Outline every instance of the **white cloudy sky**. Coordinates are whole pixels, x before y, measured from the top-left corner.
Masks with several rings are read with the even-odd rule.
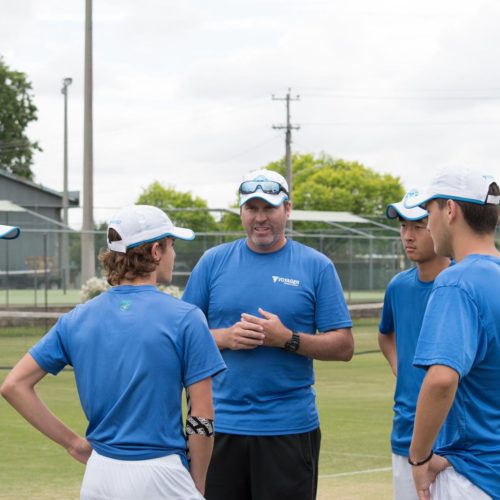
[[[292,122],[302,127],[293,134],[295,152],[323,152],[400,176],[406,188],[423,183],[437,166],[465,163],[485,168],[500,178],[500,3],[496,0],[280,0],[100,0],[94,2],[94,197],[96,221],[105,220],[115,208],[135,201],[143,188],[156,179],[205,198],[213,208],[224,208],[234,201],[236,187],[244,174],[284,155],[284,134],[271,126],[285,122],[285,102],[271,100],[272,93],[282,98],[289,87],[301,100],[292,104]],[[38,140],[45,151],[36,155],[34,169],[36,181],[56,190],[62,189],[63,97],[60,92],[62,78],[69,76],[75,81],[69,90],[70,190],[82,190],[83,152],[83,100],[84,0],[3,0],[0,15],[0,53],[10,67],[27,73],[32,83],[40,120],[30,128],[30,138]],[[81,210],[73,210],[71,223],[80,226]]]

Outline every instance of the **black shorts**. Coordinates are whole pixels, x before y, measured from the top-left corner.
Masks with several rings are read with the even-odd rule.
[[[312,500],[316,498],[318,475],[318,464],[321,435],[319,428],[307,433],[278,436],[247,436],[217,433],[215,437],[214,450],[208,472],[205,495],[207,500]]]

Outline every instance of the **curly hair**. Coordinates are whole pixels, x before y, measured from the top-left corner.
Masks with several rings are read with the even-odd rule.
[[[152,245],[157,242],[149,242],[139,246],[127,249],[126,253],[121,253],[105,249],[101,249],[98,258],[102,265],[107,282],[112,286],[118,285],[124,280],[132,280],[139,278],[146,277],[154,271],[160,262],[155,260],[151,253]],[[112,228],[108,230],[108,237],[109,241],[120,241],[122,237]],[[166,238],[157,241],[164,252],[166,246]]]

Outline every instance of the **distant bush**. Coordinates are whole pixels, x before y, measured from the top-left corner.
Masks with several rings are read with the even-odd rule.
[[[104,292],[110,288],[110,286],[104,278],[92,277],[83,284],[81,288],[80,293],[81,301],[85,302],[99,295]],[[170,295],[177,298],[181,298],[182,293],[179,287],[172,285],[158,285],[157,288],[161,291]]]

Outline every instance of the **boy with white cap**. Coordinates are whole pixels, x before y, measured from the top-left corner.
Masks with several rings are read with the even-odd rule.
[[[419,499],[433,498],[439,500],[500,499],[500,253],[495,246],[495,230],[498,220],[498,207],[500,200],[500,190],[493,177],[467,168],[454,168],[442,169],[423,192],[414,191],[405,199],[405,207],[424,206],[429,213],[428,228],[434,241],[436,253],[454,258],[456,263],[437,277],[427,306],[413,364],[428,369],[419,394],[409,461],[413,468],[413,474]]]
[[[210,500],[313,500],[316,496],[320,440],[319,419],[312,386],[314,382],[313,359],[349,361],[353,352],[351,322],[338,277],[332,262],[324,255],[311,248],[285,237],[285,226],[291,212],[287,181],[277,172],[261,170],[248,174],[240,186],[240,218],[248,237],[207,250],[190,276],[183,299],[200,307],[207,317],[211,331],[228,367],[227,371],[214,382],[214,402],[218,425],[213,457],[208,471],[206,497]]]
[[[170,282],[175,258],[174,243],[176,238],[191,240],[195,236],[191,230],[175,227],[163,211],[152,206],[130,206],[119,211],[108,224],[108,250],[99,255],[111,289],[61,317],[47,335],[24,356],[6,378],[0,392],[31,424],[67,450],[73,458],[87,465],[80,496],[85,500],[111,499],[122,500],[164,498],[201,499],[204,489],[205,477],[212,449],[213,413],[211,394],[211,378],[225,367],[200,310],[157,290],[156,282]],[[76,434],[53,415],[37,396],[34,387],[47,373],[58,374],[67,365],[73,366],[81,403],[89,423],[85,439]],[[189,468],[185,451],[186,441],[182,426],[182,388],[188,389],[191,405],[186,424],[191,460]]]
[[[412,500],[417,498],[411,467],[407,462],[412,434],[418,393],[425,374],[423,370],[412,366],[416,346],[427,302],[436,276],[451,264],[449,258],[436,255],[431,237],[427,229],[427,212],[419,207],[408,209],[401,201],[389,205],[386,210],[386,216],[390,219],[399,219],[401,240],[408,258],[417,266],[397,274],[387,286],[379,328],[379,345],[397,379],[394,397],[394,417],[391,437],[393,484],[393,496],[395,500]]]

